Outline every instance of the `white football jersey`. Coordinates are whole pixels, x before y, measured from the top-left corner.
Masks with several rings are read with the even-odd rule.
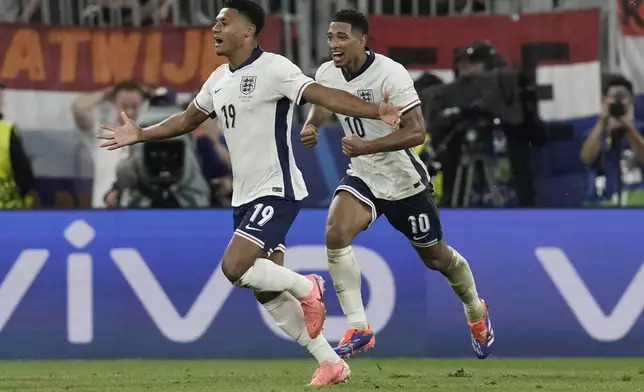
[[[301,70],[285,57],[257,48],[249,59],[235,70],[231,70],[228,64],[221,65],[208,79],[194,100],[194,104],[198,109],[219,121],[230,153],[233,176],[233,189],[232,206],[237,207],[264,196],[278,196],[301,200],[309,195],[301,172],[296,165],[291,146],[291,132],[294,104],[304,104],[302,97],[304,89],[314,81],[303,74]]]
[[[419,105],[420,101],[409,73],[402,65],[385,56],[368,51],[367,60],[356,76],[352,79],[340,68],[336,68],[331,60],[320,66],[316,74],[316,81],[326,86],[347,91],[366,101],[377,103],[381,102],[385,91],[389,91],[391,104],[403,106],[403,114]],[[376,198],[388,200],[399,200],[415,195],[427,188],[430,179],[425,166],[414,151],[406,150],[379,153],[352,158],[347,174],[358,177],[366,183]],[[366,140],[378,139],[394,132],[393,128],[384,122],[379,120],[349,117],[335,113],[347,136],[356,135]]]

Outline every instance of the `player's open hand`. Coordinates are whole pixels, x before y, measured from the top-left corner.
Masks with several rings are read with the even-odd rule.
[[[403,107],[394,105],[389,102],[390,95],[388,91],[385,91],[382,102],[380,103],[379,108],[380,119],[390,125],[394,128],[397,128],[400,122]]]
[[[108,150],[114,150],[126,146],[135,144],[141,141],[141,135],[142,131],[140,127],[123,112],[122,111],[121,116],[124,125],[118,127],[106,125],[101,125],[101,129],[102,129],[108,132],[101,135],[97,135],[98,139],[106,140],[99,146]]]
[[[342,138],[342,152],[346,155],[350,157],[357,157],[363,155],[367,155],[371,153],[368,149],[368,142],[364,140],[357,136],[350,136]]]
[[[301,140],[305,147],[310,148],[315,147],[317,144],[318,131],[317,127],[316,127],[311,124],[307,124],[302,130],[300,134]]]

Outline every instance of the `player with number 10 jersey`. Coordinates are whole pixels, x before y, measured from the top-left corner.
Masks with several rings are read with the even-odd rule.
[[[338,355],[345,358],[375,347],[375,335],[368,323],[362,300],[360,271],[351,246],[353,239],[362,231],[368,228],[380,215],[384,215],[395,229],[405,235],[428,268],[441,272],[462,302],[470,331],[471,343],[477,357],[485,358],[490,354],[494,336],[486,304],[479,298],[469,264],[460,254],[445,243],[429,176],[424,165],[411,148],[424,143],[426,131],[420,107],[420,101],[409,73],[402,65],[369,49],[366,45],[369,26],[366,17],[356,10],[347,9],[336,12],[329,27],[327,37],[332,60],[321,65],[316,74],[316,81],[326,86],[344,90],[368,102],[378,102],[387,91],[391,93],[391,103],[403,108],[399,130],[381,122],[338,114],[314,104],[301,135],[302,141],[307,147],[316,146],[319,126],[325,124],[334,113],[343,127],[345,135],[342,141],[343,152],[351,158],[349,169],[336,190],[328,215],[325,236],[329,268],[342,309],[347,318],[349,327],[344,337],[335,349]]]

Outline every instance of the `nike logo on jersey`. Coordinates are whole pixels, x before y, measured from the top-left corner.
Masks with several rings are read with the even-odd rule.
[[[245,227],[245,229],[253,231],[262,231],[262,229],[251,227],[248,223]]]
[[[417,241],[423,239],[429,235],[429,234],[429,233],[422,236],[418,237],[415,236],[414,235],[413,240]]]
[[[214,94],[217,94],[220,90],[221,92],[221,88],[217,89],[214,91]]]

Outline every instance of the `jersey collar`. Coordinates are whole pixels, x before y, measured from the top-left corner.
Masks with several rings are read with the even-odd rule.
[[[362,74],[372,65],[375,60],[375,52],[369,48],[367,47],[366,46],[367,57],[365,62],[361,67],[358,72],[354,75],[351,75],[348,73],[343,69],[342,68],[342,73],[346,81],[349,82],[354,79],[358,77]]]
[[[243,62],[240,66],[234,69],[229,65],[229,69],[231,73],[233,73],[238,70],[243,68],[251,64],[259,58],[264,52],[262,48],[258,46],[253,51],[250,57]]]

